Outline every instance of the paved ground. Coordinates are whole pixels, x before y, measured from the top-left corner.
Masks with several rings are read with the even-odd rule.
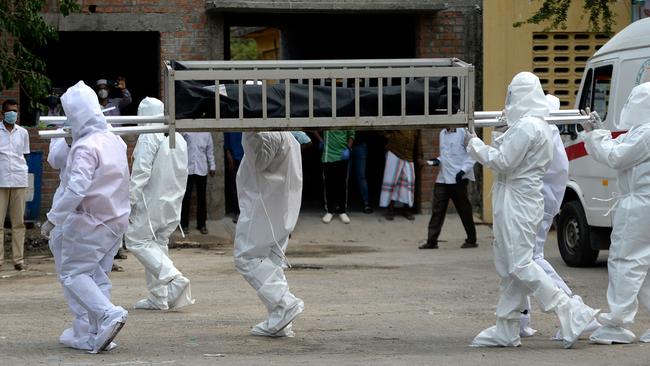
[[[52,260],[45,256],[29,258],[30,270],[19,274],[6,268],[0,275],[0,365],[248,365],[261,364],[358,365],[527,365],[649,365],[650,344],[607,346],[590,345],[583,338],[574,350],[563,350],[561,343],[547,340],[557,325],[556,317],[533,310],[533,324],[540,334],[524,341],[524,346],[514,349],[480,349],[467,347],[475,334],[493,323],[498,281],[493,269],[491,247],[491,232],[488,226],[478,226],[480,245],[478,249],[459,249],[465,234],[456,216],[449,216],[442,237],[441,250],[416,250],[419,241],[425,237],[428,217],[420,216],[413,223],[399,217],[389,223],[378,215],[351,214],[352,223],[347,226],[336,220],[329,225],[320,224],[318,213],[307,213],[302,216],[287,253],[295,268],[287,272],[292,290],[306,302],[306,310],[294,326],[297,336],[291,339],[271,339],[249,336],[249,328],[263,318],[263,309],[254,292],[234,269],[232,262],[232,246],[225,237],[234,226],[227,220],[211,223],[211,237],[192,234],[170,253],[179,267],[191,279],[196,305],[177,312],[130,311],[128,323],[116,340],[119,346],[115,351],[97,356],[62,347],[57,341],[61,330],[69,325],[69,315],[55,276]],[[553,236],[547,245],[547,256],[571,286],[590,305],[606,309],[605,295],[608,276],[602,255],[599,267],[583,269],[570,269],[561,262]],[[122,263],[127,272],[112,274],[114,303],[129,307],[145,295],[143,269],[132,255]],[[633,329],[638,335],[650,326],[649,314],[643,308]]]

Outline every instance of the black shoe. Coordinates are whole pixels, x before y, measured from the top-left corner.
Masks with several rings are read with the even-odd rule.
[[[402,211],[403,215],[407,220],[411,221],[415,220],[415,218],[413,214],[407,209],[406,209]]]
[[[478,246],[479,245],[475,242],[470,242],[466,240],[462,246],[460,247],[463,248],[477,248]]]
[[[27,266],[23,263],[19,263],[14,265],[15,270],[20,271],[25,271],[27,270]]]
[[[184,234],[188,234],[189,232],[189,227],[183,226],[182,225],[181,229]]]
[[[122,248],[119,248],[117,253],[114,258],[115,259],[120,259],[122,260],[127,259],[128,255],[127,257],[126,251]]]
[[[386,214],[386,220],[391,221],[395,220],[394,219],[394,213],[393,209],[389,208]]]
[[[234,217],[233,215],[232,222],[236,224],[238,222],[239,214],[236,214]]]
[[[365,205],[363,209],[363,213],[368,214],[373,213],[373,209],[369,205]]]
[[[205,235],[208,234],[208,231],[206,227],[203,227],[199,229],[201,233],[201,234]]]
[[[437,243],[433,243],[427,242],[422,245],[419,246],[418,249],[437,249],[439,248]]]

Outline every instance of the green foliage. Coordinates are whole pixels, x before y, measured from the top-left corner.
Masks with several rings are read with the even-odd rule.
[[[230,37],[230,42],[231,60],[258,60],[258,54],[255,40],[247,39],[239,37]]]
[[[46,70],[46,63],[34,51],[38,49],[44,47],[50,42],[58,39],[56,30],[45,22],[40,13],[46,4],[46,0],[0,0],[0,90],[10,89],[19,82],[21,90],[30,98],[30,109],[38,108],[38,100],[46,96],[50,88],[50,81],[45,74]],[[80,9],[76,0],[59,0],[59,10],[65,16]]]
[[[543,22],[550,22],[550,25],[544,30],[559,29],[566,29],[567,12],[573,0],[543,0],[541,7],[530,17],[526,20],[521,22],[517,22],[512,25],[518,28],[524,24],[539,24]],[[589,15],[589,22],[591,31],[603,32],[607,34],[611,34],[615,15],[610,7],[618,0],[583,0],[583,8],[585,15]]]

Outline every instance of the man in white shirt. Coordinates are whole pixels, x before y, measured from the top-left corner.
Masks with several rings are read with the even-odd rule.
[[[12,228],[12,249],[14,268],[20,272],[26,269],[23,258],[25,233],[24,218],[26,191],[28,184],[28,170],[25,155],[30,153],[29,138],[27,130],[16,124],[18,115],[18,105],[15,100],[9,99],[2,104],[3,122],[0,126],[0,244],[4,244],[4,221],[8,210]],[[4,260],[4,248],[0,246],[0,268]]]
[[[462,221],[467,237],[461,248],[477,248],[476,234],[471,205],[467,193],[468,180],[475,181],[473,169],[475,162],[466,151],[464,144],[465,128],[450,128],[441,130],[440,135],[440,156],[432,161],[434,166],[440,166],[440,170],[435,184],[431,218],[428,227],[428,240],[418,249],[438,249],[438,240],[444,221],[449,201],[451,198]]]
[[[206,191],[207,175],[214,177],[216,169],[212,136],[209,132],[182,133],[182,137],[187,141],[188,161],[188,175],[186,191],[182,202],[181,219],[181,227],[186,233],[189,229],[189,212],[193,187],[196,186],[197,194],[197,229],[203,234],[207,234],[206,221],[207,212],[206,205]]]

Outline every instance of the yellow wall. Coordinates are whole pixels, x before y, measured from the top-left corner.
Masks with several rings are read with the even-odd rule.
[[[257,32],[251,33],[244,37],[255,40],[257,48],[258,56],[259,60],[276,60],[280,58],[280,33],[279,29],[273,28],[265,28],[265,29]]]
[[[522,71],[532,71],[532,52],[533,32],[542,32],[547,25],[524,25],[519,28],[515,28],[511,25],[517,21],[524,21],[540,7],[543,1],[505,0],[484,0],[483,5],[483,106],[484,110],[502,110],[508,85],[514,75]],[[583,32],[589,30],[587,13],[583,15],[583,0],[574,0],[568,15],[567,28],[556,30],[563,32]],[[491,222],[492,216],[491,195],[492,177],[490,169],[484,168],[483,191],[483,218],[485,222]],[[613,6],[617,17],[614,32],[618,31],[630,23],[631,13],[631,0],[620,0]],[[484,129],[484,141],[489,142],[491,130]]]

